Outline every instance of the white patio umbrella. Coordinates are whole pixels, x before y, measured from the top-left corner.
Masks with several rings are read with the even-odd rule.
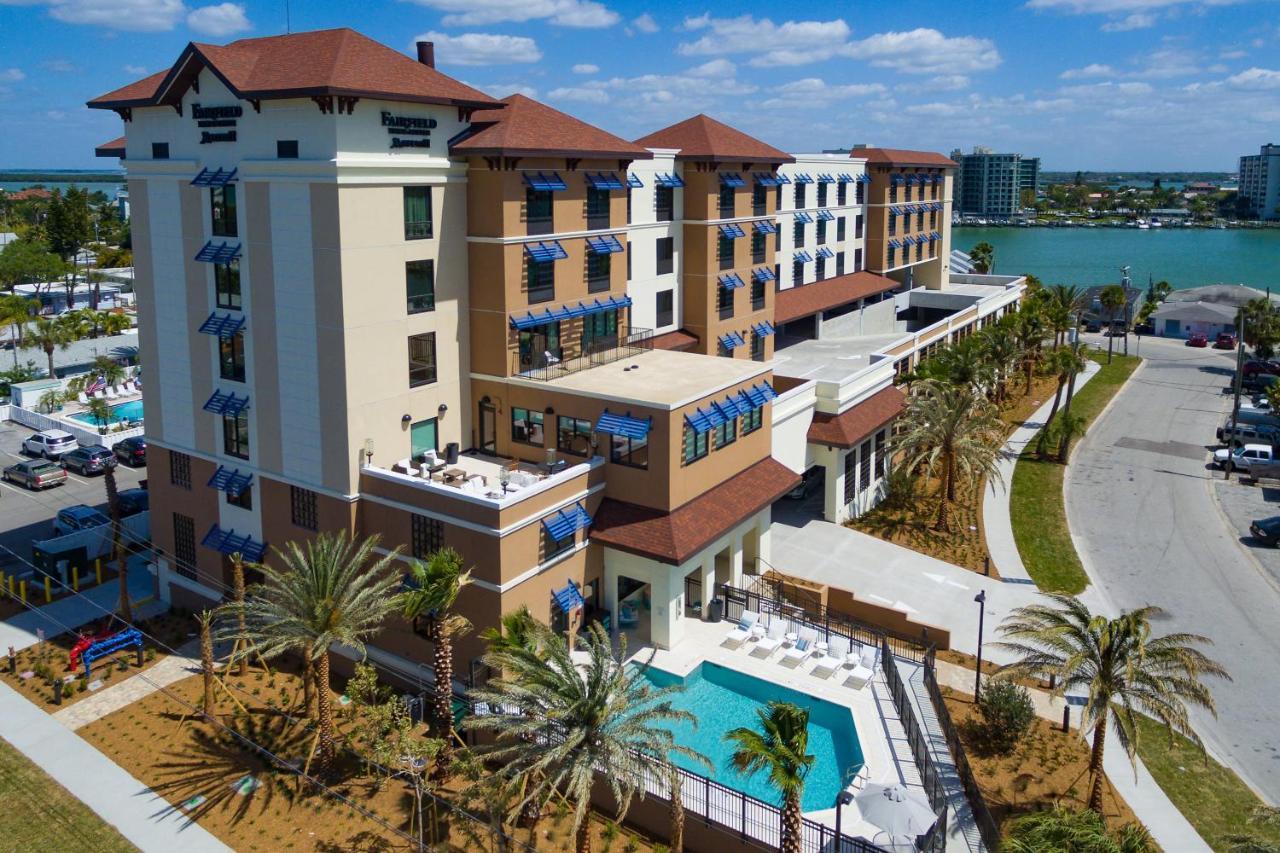
[[[871,840],[876,841],[881,835],[886,836],[893,848],[913,849],[916,837],[927,832],[937,820],[936,815],[923,794],[912,791],[900,784],[888,784],[868,783],[855,799],[862,818],[882,830]]]

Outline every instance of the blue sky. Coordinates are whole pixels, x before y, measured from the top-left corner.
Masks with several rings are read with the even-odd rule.
[[[439,68],[498,97],[518,90],[631,139],[697,112],[707,112],[792,152],[846,146],[854,142],[945,151],[977,144],[1041,156],[1044,169],[1234,169],[1237,157],[1275,139],[1280,122],[1280,7],[1272,0],[1053,0],[869,3],[652,3],[603,0],[292,0],[293,31],[348,25],[407,53],[418,36],[436,40]],[[96,167],[92,147],[120,132],[115,114],[85,110],[83,101],[170,65],[188,40],[218,42],[285,31],[285,2],[201,3],[205,0],[0,0],[0,167]]]

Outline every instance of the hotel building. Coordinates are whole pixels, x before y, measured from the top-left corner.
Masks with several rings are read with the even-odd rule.
[[[230,553],[272,561],[269,548],[331,530],[373,536],[408,560],[453,546],[474,571],[458,609],[480,628],[519,606],[560,628],[577,609],[666,648],[681,640],[685,620],[705,615],[700,591],[769,568],[772,504],[803,483],[822,483],[820,515],[837,523],[874,505],[883,492],[889,430],[904,400],[893,379],[925,351],[1015,306],[1020,279],[948,276],[951,160],[931,154],[865,148],[848,157],[787,154],[703,115],[630,142],[521,95],[497,101],[435,70],[431,44],[419,43],[417,61],[346,29],[187,47],[171,68],[88,103],[121,114],[127,133],[98,152],[126,158],[132,212],[155,544],[162,595],[188,605],[217,600],[228,590]],[[425,641],[399,623],[381,633],[372,657],[414,678],[426,659]],[[457,647],[462,668],[482,651],[474,634]]]
[[[1280,145],[1268,144],[1261,146],[1259,154],[1242,156],[1239,160],[1239,198],[1244,201],[1250,214],[1260,219],[1269,220],[1280,219]]]
[[[1023,208],[1023,191],[1030,190],[1033,197],[1039,190],[1040,158],[1027,157],[1016,153],[998,153],[989,148],[976,145],[971,154],[965,154],[959,149],[952,151],[950,159],[957,164],[955,179],[954,208],[961,215],[1005,219],[1020,214]]]

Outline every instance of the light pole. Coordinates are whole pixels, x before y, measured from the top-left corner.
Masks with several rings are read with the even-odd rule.
[[[841,849],[841,829],[842,807],[851,804],[855,798],[849,790],[841,790],[836,797],[835,808],[836,808],[835,839],[837,851]]]
[[[981,674],[982,658],[982,646],[986,596],[984,589],[974,597],[974,601],[979,604],[978,648],[977,651],[977,670],[975,678],[974,701],[976,705],[980,699]]]

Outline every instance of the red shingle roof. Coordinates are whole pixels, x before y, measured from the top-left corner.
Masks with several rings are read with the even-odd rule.
[[[743,521],[773,502],[800,482],[800,476],[772,458],[766,458],[669,513],[646,507],[606,498],[597,510],[590,534],[592,540],[618,550],[654,559],[677,566]]]
[[[482,111],[474,116],[471,131],[450,146],[450,152],[461,154],[493,154],[527,156],[571,155],[631,159],[648,159],[653,156],[644,148],[523,95],[514,94],[501,101],[507,106],[499,111]]]
[[[865,158],[869,164],[884,164],[908,166],[928,166],[957,167],[958,164],[941,154],[934,152],[881,148],[862,148],[853,150],[850,156],[856,158]]]
[[[865,271],[860,271],[778,291],[774,311],[774,322],[781,324],[845,304],[851,301],[884,292],[900,286],[900,282]]]
[[[680,149],[676,159],[723,161],[739,160],[760,163],[789,163],[795,161],[792,156],[704,114],[699,114],[634,141],[636,144],[648,148]]]
[[[864,440],[900,415],[905,407],[905,395],[897,387],[889,386],[838,415],[816,413],[807,434],[808,442],[844,448],[849,448]]]
[[[166,97],[174,99],[173,90],[184,91],[189,61],[193,59],[211,69],[239,98],[250,100],[321,95],[361,96],[420,103],[452,104],[467,107],[495,106],[497,102],[485,94],[347,27],[279,36],[237,40],[224,46],[190,43],[173,67],[87,102],[90,107],[107,109],[158,104]]]
[[[122,136],[115,139],[97,146],[95,149],[95,156],[102,157],[113,157],[122,158],[125,156],[126,142],[126,137]]]

